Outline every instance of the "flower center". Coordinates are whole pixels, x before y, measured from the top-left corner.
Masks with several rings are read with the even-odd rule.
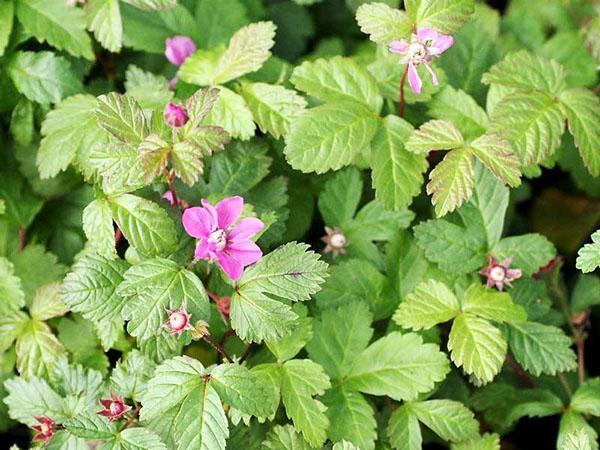
[[[505,279],[506,273],[505,269],[501,266],[497,265],[493,267],[492,267],[489,275],[492,280],[497,281],[502,281]]]
[[[344,235],[341,233],[333,233],[335,234],[331,235],[330,240],[331,246],[335,247],[336,248],[340,248],[344,247],[346,243],[346,239]]]
[[[225,248],[227,240],[225,230],[221,229],[218,229],[214,231],[209,235],[208,242],[213,243],[214,243],[217,251],[221,251]]]
[[[110,407],[109,405],[109,410],[112,415],[117,415],[121,413],[122,411],[122,407],[120,403],[116,402],[111,402]]]
[[[50,425],[45,422],[43,422],[40,427],[41,433],[44,434],[48,434],[48,433],[50,430]]]
[[[426,60],[428,53],[425,45],[418,42],[414,42],[409,46],[408,53],[410,59],[412,60],[413,64],[418,64]]]

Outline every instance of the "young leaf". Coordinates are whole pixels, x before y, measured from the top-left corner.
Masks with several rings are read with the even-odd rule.
[[[116,253],[112,213],[109,204],[106,199],[96,199],[86,206],[83,212],[83,229],[90,245],[99,255],[109,259],[113,259],[117,257],[117,251]]]
[[[98,414],[79,414],[69,420],[64,424],[67,431],[75,436],[86,439],[96,439],[105,440],[112,439],[117,432],[116,425],[97,415]]]
[[[206,124],[220,126],[229,133],[233,138],[238,138],[242,140],[247,140],[253,136],[255,131],[255,126],[251,110],[248,107],[242,96],[224,87],[220,87],[220,93],[218,98],[206,120]]]
[[[473,0],[406,0],[405,5],[406,10],[415,25],[415,28],[429,27],[433,28],[442,33],[452,33],[457,31],[463,23],[467,21],[474,11],[474,4]]]
[[[580,386],[572,397],[570,407],[575,411],[581,414],[589,414],[596,417],[600,416],[600,378],[593,378],[588,380],[581,384]]]
[[[492,320],[498,322],[517,323],[524,322],[527,318],[526,312],[522,306],[513,303],[511,297],[508,293],[498,291],[490,289],[478,284],[472,284],[465,292],[463,296],[462,307],[462,311],[482,318]]]
[[[406,144],[406,149],[415,153],[427,153],[434,150],[447,150],[462,147],[464,143],[464,139],[461,133],[452,122],[445,120],[431,120],[423,125],[411,135]]]
[[[592,272],[598,267],[600,267],[600,230],[596,230],[591,236],[592,243],[588,243],[578,250],[578,256],[576,262],[576,267],[584,273]]]
[[[97,98],[98,105],[95,112],[99,125],[121,141],[138,146],[149,133],[148,126],[142,109],[136,101],[132,97],[112,92],[106,95],[103,95]]]
[[[557,448],[562,449],[573,433],[577,432],[587,435],[588,441],[591,445],[591,450],[598,450],[598,434],[592,426],[588,424],[583,416],[573,411],[568,411],[562,415],[559,426],[559,431],[557,441]]]
[[[88,152],[83,154],[78,157],[78,165],[87,164],[93,174],[97,174],[101,176],[102,184],[102,189],[108,196],[112,195],[134,191],[140,189],[145,185],[144,178],[144,172],[137,148],[135,146],[114,140],[113,140],[97,145]]]
[[[4,352],[10,348],[15,340],[22,334],[23,328],[29,323],[29,317],[23,312],[19,310],[4,310],[0,316],[0,351]]]
[[[294,358],[302,349],[313,336],[313,319],[307,316],[307,308],[302,304],[295,304],[292,309],[300,318],[297,326],[290,335],[286,336],[275,341],[267,341],[266,343],[269,349],[276,357],[279,362],[283,362]]]
[[[362,195],[363,185],[360,171],[353,167],[337,171],[325,184],[319,196],[318,203],[318,207],[325,223],[330,226],[343,226],[350,222],[356,213]]]
[[[471,411],[460,402],[451,400],[427,400],[427,401],[411,403],[410,408],[417,418],[421,422],[443,439],[447,441],[458,442],[477,436],[479,431],[479,424]]]
[[[95,37],[102,45],[106,49],[114,53],[120,52],[122,45],[122,37],[123,29],[118,0],[90,0],[85,5],[84,10],[89,29],[93,32]]]
[[[375,2],[361,4],[356,12],[356,20],[362,32],[369,35],[370,39],[378,44],[389,45],[392,40],[409,39],[413,26],[406,12],[389,6],[385,3]]]
[[[17,340],[16,349],[17,360],[16,363],[18,372],[26,379],[36,376],[43,377],[48,377],[57,361],[64,352],[64,348],[62,344],[54,335],[48,325],[39,320],[31,319],[28,323],[24,324],[20,335]]]
[[[531,275],[547,264],[556,254],[556,250],[551,242],[545,237],[539,234],[532,233],[518,236],[513,236],[501,239],[491,252],[497,259],[502,260],[512,257],[512,266],[521,269],[525,275]]]
[[[562,441],[562,445],[558,450],[592,450],[589,434],[585,428],[582,428],[574,432],[566,434]]]
[[[145,71],[132,64],[127,69],[125,75],[126,79],[124,84],[127,94],[135,99],[142,108],[155,110],[163,108],[165,104],[171,100],[174,94],[168,87],[168,80],[163,76],[154,74],[154,73]],[[186,106],[189,116],[193,117],[192,111]]]
[[[416,415],[412,410],[412,403],[405,403],[396,409],[390,418],[386,432],[394,448],[400,450],[418,450],[422,449],[422,437],[419,422]]]
[[[167,167],[169,154],[172,151],[171,146],[158,135],[153,133],[144,138],[137,147],[138,156],[141,162],[141,166],[146,183],[150,183],[158,176],[163,173]],[[181,143],[178,143],[173,146],[174,147]]]
[[[55,282],[43,286],[38,289],[35,294],[29,310],[31,317],[36,320],[45,321],[55,317],[65,315],[70,309],[60,300],[59,290],[61,286],[60,282]]]
[[[518,157],[514,152],[509,142],[497,135],[493,134],[487,134],[478,138],[470,143],[469,147],[473,153],[494,176],[505,184],[515,188],[521,184],[520,176],[520,162]]]

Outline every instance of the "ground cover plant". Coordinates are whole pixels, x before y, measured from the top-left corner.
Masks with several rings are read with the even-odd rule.
[[[600,3],[593,0],[514,0],[507,2],[449,0],[0,0],[0,429],[2,448],[95,449],[261,449],[408,450],[449,448],[455,450],[538,449],[597,450],[600,427],[600,277],[600,107],[597,69],[600,65]]]

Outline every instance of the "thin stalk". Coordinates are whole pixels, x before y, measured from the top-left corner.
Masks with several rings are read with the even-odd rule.
[[[578,367],[578,376],[580,385],[584,383],[585,379],[585,336],[583,332],[580,332],[579,338],[577,340]]]
[[[19,240],[19,251],[22,252],[27,244],[27,240],[25,227],[21,225],[18,230]]]
[[[404,90],[407,76],[408,72],[408,65],[407,65],[403,74],[400,85],[400,98],[399,115],[400,117],[404,117],[405,102],[404,94]]]
[[[558,376],[560,381],[569,397],[570,398],[572,397],[573,393],[573,392],[568,382],[564,376],[560,371],[558,374]]]
[[[210,345],[223,357],[229,362],[232,363],[233,361],[232,359],[223,347],[223,346],[216,342],[211,338],[207,335],[206,335],[201,338]]]
[[[251,353],[254,347],[254,343],[250,343],[246,349],[239,362],[241,364],[246,360]]]

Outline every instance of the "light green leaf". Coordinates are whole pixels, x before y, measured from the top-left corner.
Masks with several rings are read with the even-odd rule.
[[[313,319],[307,316],[307,308],[302,304],[296,304],[293,308],[294,311],[300,318],[297,326],[290,335],[281,338],[275,341],[267,341],[266,343],[269,349],[276,357],[279,362],[287,361],[296,356],[313,336]]]
[[[17,340],[16,349],[17,361],[16,363],[18,372],[26,379],[36,376],[43,377],[48,377],[52,370],[57,360],[65,351],[63,345],[54,335],[49,327],[44,322],[33,319],[24,325],[20,335]]]
[[[89,60],[93,60],[94,56],[90,39],[85,30],[85,20],[83,11],[79,8],[69,7],[63,0],[19,0],[16,4],[16,16],[27,32],[34,36],[40,42],[46,42],[60,50],[65,51],[76,57],[83,57]]]
[[[592,448],[589,435],[586,429],[582,428],[577,431],[570,433],[566,434],[559,450],[592,450]]]
[[[389,210],[400,210],[408,206],[414,197],[420,193],[423,180],[423,174],[428,166],[425,155],[416,155],[406,150],[404,144],[412,132],[412,127],[409,123],[394,115],[389,115],[384,120],[373,140],[371,156],[373,186],[376,190],[376,198]]]
[[[166,148],[166,151],[171,150],[171,161],[173,169],[177,177],[181,179],[181,181],[189,186],[193,186],[199,179],[203,171],[202,149],[191,141],[184,141],[182,142],[178,142],[173,145],[172,149]]]
[[[114,259],[117,257],[112,216],[110,206],[106,199],[96,199],[86,206],[83,212],[83,229],[90,245],[99,255],[109,259]]]
[[[447,120],[452,122],[466,139],[471,139],[481,135],[485,132],[485,128],[488,122],[488,118],[485,112],[470,95],[459,89],[455,89],[447,84],[438,94],[434,95],[432,101],[428,103],[428,114],[436,119]]]
[[[134,191],[142,188],[145,184],[144,180],[142,162],[139,156],[139,152],[135,146],[114,140],[95,146],[86,154],[80,155],[86,160],[82,163],[88,165],[94,173],[98,173],[101,177],[102,181],[102,189],[106,194],[111,195]]]
[[[96,414],[86,413],[82,414],[79,414],[67,421],[64,425],[66,430],[73,435],[81,438],[90,439],[108,440],[113,438],[117,432],[116,427],[114,424],[101,417]]]
[[[596,417],[600,416],[600,378],[591,378],[584,382],[576,391],[571,400],[571,408],[575,411],[582,414],[589,414]]]
[[[15,141],[20,145],[26,146],[32,143],[34,135],[34,104],[24,97],[21,97],[12,111],[10,119],[10,123],[9,130]]]
[[[419,421],[423,423],[430,429],[443,439],[447,441],[458,442],[477,436],[479,431],[479,424],[470,410],[460,402],[451,400],[428,400],[423,402],[415,402],[410,405],[410,409],[417,417]]]
[[[122,44],[122,34],[123,30],[118,0],[91,0],[85,3],[84,9],[89,30],[93,32],[95,37],[102,45],[106,49],[114,53],[120,52]]]
[[[118,139],[124,142],[134,145],[139,145],[142,141],[149,133],[147,123],[142,109],[135,99],[126,95],[113,92],[101,96],[97,98],[98,105],[95,112],[99,125]]]
[[[33,319],[43,321],[56,317],[65,315],[70,309],[61,300],[59,292],[62,283],[56,282],[42,286],[38,289],[33,298],[29,311]]]
[[[569,130],[573,136],[580,154],[589,172],[594,176],[600,176],[600,155],[598,149],[600,146],[600,133],[598,125],[600,122],[600,103],[597,96],[590,91],[582,89],[572,89],[562,93],[560,97],[561,104],[566,113]]]
[[[106,445],[110,445],[111,450],[167,450],[167,448],[162,442],[158,435],[146,428],[138,427],[133,428],[127,428],[118,433],[115,437],[113,442],[110,442]]]
[[[371,395],[386,395],[396,400],[413,400],[420,394],[432,389],[436,382],[442,381],[450,370],[446,356],[440,352],[436,344],[424,344],[422,338],[418,335],[413,333],[403,334],[392,332],[374,343],[358,355],[347,379],[347,385],[352,388]]]
[[[409,16],[414,24],[415,28],[429,27],[433,28],[442,33],[455,33],[470,17],[474,11],[474,4],[473,0],[406,0],[405,7]]]
[[[600,267],[600,230],[596,230],[591,236],[592,243],[588,243],[578,250],[578,256],[576,262],[576,267],[584,273],[592,272],[598,267]]]
[[[174,224],[164,209],[160,208],[157,204],[150,201],[133,195],[125,194],[119,196],[108,198],[114,219],[128,241],[132,245],[141,253],[148,256],[169,254],[175,249],[177,242],[177,237]]]
[[[155,363],[135,349],[128,353],[126,357],[118,362],[112,372],[110,379],[110,383],[113,390],[126,398],[130,398],[138,402],[143,398],[147,388],[147,384],[153,373],[155,368]]]
[[[463,296],[462,307],[462,311],[482,318],[491,320],[502,323],[506,322],[511,324],[523,322],[528,318],[523,307],[512,302],[511,296],[507,293],[490,289],[478,284],[473,284],[468,287]]]
[[[143,171],[143,175],[146,183],[150,183],[158,176],[163,173],[167,167],[169,154],[172,150],[171,146],[157,134],[153,133],[145,137],[137,147],[138,157],[141,163],[141,167]],[[180,142],[174,145],[181,145]]]
[[[500,450],[500,438],[498,434],[485,433],[484,435],[461,442],[456,444],[452,444],[451,450]]]
[[[198,50],[187,58],[180,67],[178,74],[182,80],[188,83],[204,86],[213,86],[217,83],[214,81],[216,68],[224,51],[224,47],[217,47],[216,49],[210,50]]]
[[[412,293],[405,297],[394,314],[393,319],[396,323],[405,328],[411,328],[416,330],[423,329],[428,329],[440,323],[449,321],[460,313],[460,305],[458,300],[452,291],[444,284],[435,280],[431,279],[419,284]]]
[[[588,441],[590,444],[592,450],[598,450],[599,446],[598,441],[598,433],[592,426],[588,424],[583,416],[573,411],[568,411],[561,416],[557,441],[557,449],[562,449],[570,439],[572,434],[576,432],[587,435]]]
[[[29,323],[29,317],[23,312],[19,310],[4,310],[0,316],[0,352],[4,352],[10,348],[15,340],[21,335],[23,328]]]
[[[37,289],[44,285],[55,281],[59,281],[66,273],[66,267],[59,263],[57,256],[49,252],[46,252],[44,246],[37,244],[31,244],[26,246],[25,250],[12,257],[15,275],[21,279],[21,285],[25,295],[25,300],[29,304]]]
[[[0,257],[0,310],[2,313],[11,310],[18,310],[25,306],[25,296],[21,284],[21,279],[14,274],[14,266],[9,260],[3,257]]]
[[[503,337],[501,332],[487,321],[469,314],[460,314],[454,319],[448,342],[448,348],[451,352],[451,359],[458,367],[462,367],[466,373],[475,375],[478,379],[485,383],[491,381],[500,370],[506,357],[507,344]]]
[[[551,242],[545,237],[539,234],[532,233],[518,236],[513,236],[501,239],[491,252],[497,259],[502,260],[511,257],[513,258],[511,264],[512,267],[521,269],[525,275],[531,275],[547,264],[550,260],[556,256],[556,250]]]
[[[60,290],[61,300],[69,306],[72,311],[82,313],[83,317],[92,321],[112,320],[120,316],[121,312],[126,300],[116,291],[117,287],[123,280],[123,275],[129,266],[126,262],[120,259],[109,259],[92,253],[88,253],[76,262],[65,279]]]
[[[508,333],[510,348],[516,360],[524,369],[537,376],[543,373],[554,375],[558,372],[565,372],[573,370],[577,367],[576,356],[571,347],[572,341],[560,328],[535,322],[526,322],[519,324],[512,323],[508,328]]]
[[[269,133],[277,139],[287,134],[289,131],[291,121],[296,118],[303,112],[306,105],[306,101],[294,91],[278,85],[272,85],[264,83],[243,84],[241,93],[253,115],[255,121],[263,133]]]
[[[162,109],[166,103],[170,101],[174,94],[168,87],[168,80],[163,76],[154,74],[154,73],[145,71],[132,64],[127,69],[125,75],[126,79],[124,84],[128,95],[134,98],[143,109]],[[188,107],[188,116],[192,117],[191,111]]]
[[[0,56],[3,56],[6,48],[9,42],[10,36],[13,28],[14,16],[14,5],[13,1],[4,1],[0,3]]]
[[[513,148],[508,141],[497,135],[493,134],[487,134],[478,138],[470,143],[469,147],[473,153],[496,178],[502,182],[512,187],[517,187],[521,184],[520,176],[521,174],[519,157],[513,152]]]
[[[360,171],[353,167],[337,171],[324,185],[318,200],[318,207],[325,223],[330,226],[342,226],[350,222],[356,213],[362,194],[363,184]]]
[[[393,447],[398,450],[422,450],[422,437],[419,423],[415,414],[412,410],[412,403],[405,403],[396,409],[390,418],[386,432]]]
[[[370,39],[378,44],[389,45],[391,41],[409,38],[412,31],[413,26],[405,11],[393,8],[384,3],[375,2],[362,4],[356,11],[356,20],[362,32],[369,35]]]
[[[329,59],[319,59],[315,61],[307,61],[295,68],[290,80],[297,89],[305,92],[309,95],[325,102],[348,100],[355,101],[369,106],[374,112],[378,113],[383,103],[375,80],[371,74],[351,59],[339,56]]]
[[[435,206],[436,217],[441,217],[448,213],[453,211],[467,201],[473,195],[474,176],[473,157],[470,148],[459,148],[446,154],[444,158],[431,172],[429,177],[430,181],[427,185],[427,193],[432,195],[432,202]]]
[[[206,124],[219,126],[225,130],[234,138],[238,138],[242,140],[246,140],[252,137],[255,131],[255,127],[251,110],[248,107],[242,96],[224,87],[220,86],[220,92],[212,110],[206,119]]]
[[[13,419],[30,426],[38,423],[35,417],[47,416],[56,421],[61,421],[65,419],[63,400],[49,385],[46,380],[36,377],[32,377],[27,380],[22,377],[14,377],[5,382],[8,393],[4,400],[9,409],[9,416]]]
[[[308,110],[298,118],[292,122],[290,131],[286,138],[285,156],[293,168],[306,172],[324,173],[329,170],[337,170],[344,166],[349,165],[362,150],[368,147],[377,130],[378,120],[371,109],[361,103],[346,100],[330,103]]]
[[[123,0],[127,3],[141,10],[146,11],[156,11],[160,10],[174,8],[177,4],[177,0]]]
[[[50,103],[57,103],[62,99],[82,91],[82,84],[75,74],[70,63],[66,58],[57,56],[53,53],[48,51],[31,52],[25,51],[19,51],[12,55],[5,67],[7,72],[18,91],[32,101],[45,104]]]
[[[275,425],[268,433],[265,440],[261,444],[263,448],[274,450],[311,450],[312,447],[306,442],[300,434],[296,432],[293,426],[288,424],[283,426],[279,425]]]
[[[464,139],[461,133],[452,122],[445,120],[431,120],[423,125],[410,136],[405,146],[407,150],[416,153],[428,153],[434,150],[444,150],[462,147],[464,143]]]
[[[323,395],[326,389],[330,387],[329,379],[320,366],[310,360],[292,360],[286,362],[281,368],[281,395],[287,416],[293,420],[294,427],[302,432],[305,439],[314,447],[322,445],[326,439],[326,432],[329,426],[329,421],[325,413],[326,407],[319,401],[312,397],[316,395]]]

